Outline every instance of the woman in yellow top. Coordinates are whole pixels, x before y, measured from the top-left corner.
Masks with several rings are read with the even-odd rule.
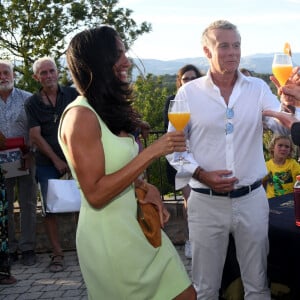
[[[270,153],[272,158],[266,162],[266,166],[268,170],[268,175],[264,178],[263,182],[266,189],[268,199],[278,196],[286,194],[293,192],[293,188],[297,175],[300,174],[300,164],[296,160],[292,158],[293,152],[293,144],[291,139],[289,136],[279,135],[275,135],[270,143],[269,148]]]

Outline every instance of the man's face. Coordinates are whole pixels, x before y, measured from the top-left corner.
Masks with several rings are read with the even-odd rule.
[[[41,84],[43,88],[49,88],[57,86],[58,82],[58,73],[56,65],[53,62],[49,61],[44,61],[40,63],[36,72],[34,75],[35,80],[36,80]]]
[[[240,63],[241,53],[241,40],[239,35],[236,31],[232,30],[217,29],[210,32],[211,42],[210,46],[204,48],[206,55],[210,61],[212,71],[215,72],[224,74],[225,73],[234,73],[238,68]]]
[[[13,72],[9,66],[5,64],[0,64],[0,91],[8,91],[13,89],[14,83],[14,76]]]

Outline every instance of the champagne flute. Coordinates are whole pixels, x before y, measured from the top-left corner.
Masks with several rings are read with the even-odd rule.
[[[169,106],[168,112],[168,116],[169,120],[176,130],[180,131],[184,130],[190,119],[190,110],[188,104],[186,100],[180,100],[171,100]],[[174,158],[173,163],[181,166],[185,163],[189,163],[188,161],[184,160],[184,158],[180,152],[179,155],[178,159],[176,159],[176,154],[178,153],[174,153]]]
[[[273,74],[276,78],[280,84],[281,86],[285,85],[292,73],[292,67],[293,69],[291,57],[287,54],[281,53],[278,54],[275,54],[274,57],[272,65],[272,70]]]

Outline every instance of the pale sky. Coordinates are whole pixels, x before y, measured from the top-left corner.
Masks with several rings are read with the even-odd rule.
[[[119,6],[133,10],[131,17],[139,24],[144,21],[148,22],[152,24],[152,31],[139,37],[132,47],[132,53],[129,52],[129,56],[136,56],[142,59],[148,58],[164,60],[170,60],[174,59],[200,57],[204,56],[201,47],[201,35],[206,26],[212,22],[219,19],[225,19],[237,25],[242,37],[242,56],[246,56],[251,54],[281,52],[285,42],[289,42],[293,53],[300,52],[300,0],[205,0],[119,0]]]

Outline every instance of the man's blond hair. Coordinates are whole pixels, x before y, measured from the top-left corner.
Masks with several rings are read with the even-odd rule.
[[[220,29],[229,30],[233,30],[237,32],[240,37],[240,34],[237,28],[237,26],[226,20],[217,20],[212,23],[203,31],[202,35],[202,39],[201,41],[203,46],[209,46],[211,43],[210,32],[213,30]]]

